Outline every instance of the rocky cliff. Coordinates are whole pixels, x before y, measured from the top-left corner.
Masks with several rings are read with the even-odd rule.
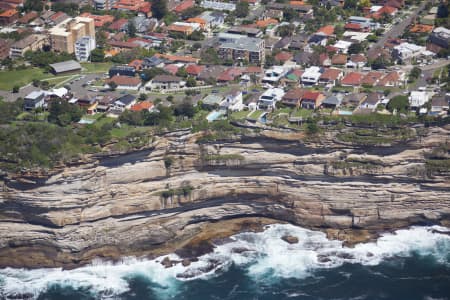
[[[329,132],[306,142],[301,133],[265,130],[256,134],[240,135],[221,142],[197,143],[201,135],[180,131],[154,138],[147,150],[117,157],[106,158],[66,169],[36,184],[19,184],[13,181],[5,181],[0,197],[0,266],[29,267],[75,266],[87,263],[97,257],[114,260],[129,255],[155,255],[176,251],[183,256],[194,256],[210,248],[209,240],[220,238],[241,230],[256,230],[258,226],[272,222],[287,222],[326,231],[330,237],[344,240],[351,244],[369,239],[380,232],[417,224],[450,224],[450,178],[446,172],[429,172],[426,163],[426,154],[450,138],[450,129],[429,128],[420,138],[413,138],[402,144],[388,147],[362,147],[337,142],[335,133]]]

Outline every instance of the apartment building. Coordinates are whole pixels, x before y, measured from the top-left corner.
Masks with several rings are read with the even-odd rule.
[[[36,51],[41,49],[44,45],[48,44],[48,39],[46,35],[40,34],[35,34],[28,36],[23,39],[16,42],[12,44],[10,48],[9,53],[10,58],[14,59],[22,57],[27,51]]]
[[[90,18],[82,17],[77,17],[73,19],[69,19],[54,27],[49,30],[51,46],[54,51],[71,53],[75,53],[75,43],[80,39],[87,36],[95,39],[95,29],[94,20]]]
[[[227,33],[221,33],[218,35],[220,44],[218,50],[218,54],[220,58],[224,60],[243,61],[247,61],[250,63],[260,65],[264,64],[265,60],[265,43],[263,39],[257,38],[252,38],[242,35],[233,34]]]
[[[95,38],[88,36],[84,36],[77,40],[75,44],[75,55],[78,61],[84,62],[89,60],[90,55],[91,51],[95,49],[96,47],[96,42]]]
[[[95,0],[93,1],[94,7],[98,10],[111,10],[116,3],[117,0]]]

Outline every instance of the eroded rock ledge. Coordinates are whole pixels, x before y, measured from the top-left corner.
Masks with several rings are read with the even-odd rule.
[[[442,128],[431,128],[420,140],[413,140],[396,148],[356,147],[335,143],[333,134],[328,134],[319,140],[301,143],[301,133],[287,133],[268,131],[223,142],[197,144],[198,135],[180,131],[157,138],[149,151],[139,159],[134,158],[127,163],[126,156],[106,164],[97,161],[67,168],[38,185],[22,189],[17,185],[4,184],[0,197],[0,267],[73,267],[88,263],[96,257],[113,260],[125,256],[153,256],[175,251],[186,257],[198,255],[211,249],[210,240],[224,237],[242,230],[257,230],[270,222],[288,222],[302,226],[326,231],[330,237],[344,240],[350,244],[369,240],[381,232],[418,224],[450,224],[450,178],[446,173],[429,175],[425,166],[425,154],[450,137],[449,131]]]

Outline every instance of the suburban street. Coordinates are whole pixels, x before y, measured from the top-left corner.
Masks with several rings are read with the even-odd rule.
[[[377,42],[373,44],[367,52],[369,57],[373,56],[378,50],[383,48],[385,43],[388,39],[395,38],[399,37],[412,22],[416,18],[420,11],[422,11],[428,2],[429,1],[423,1],[406,19],[392,26],[390,30],[382,35]]]

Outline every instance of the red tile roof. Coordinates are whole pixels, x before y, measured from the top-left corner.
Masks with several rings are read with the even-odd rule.
[[[126,19],[119,19],[112,23],[108,28],[112,30],[121,30],[128,22],[128,20]]]
[[[240,69],[234,68],[229,68],[220,74],[217,79],[219,81],[231,81],[235,80],[238,76],[242,75],[242,73]]]
[[[364,76],[361,82],[361,84],[368,85],[375,85],[378,81],[383,75],[383,73],[375,71],[371,71]]]
[[[115,82],[118,86],[122,85],[127,86],[137,86],[141,84],[141,80],[139,78],[135,77],[124,76],[120,75],[116,75],[107,81],[107,83],[111,82]]]
[[[361,73],[355,72],[350,72],[341,80],[341,84],[344,85],[348,85],[355,86],[360,85],[362,80],[363,76]]]
[[[335,54],[332,58],[332,64],[335,65],[345,65],[347,62],[347,55],[343,54]]]
[[[334,26],[330,25],[327,25],[322,27],[316,32],[318,33],[320,32],[326,35],[332,35],[334,32]]]
[[[155,105],[150,101],[141,101],[143,102],[139,102],[132,106],[131,106],[130,110],[134,111],[138,111],[149,110]]]
[[[262,28],[264,28],[270,25],[275,25],[279,23],[279,21],[275,19],[271,18],[263,20],[260,20],[255,23],[257,27]]]
[[[319,97],[322,94],[319,92],[306,91],[303,96],[302,99],[303,100],[312,100],[316,101]]]
[[[175,75],[177,72],[179,68],[177,65],[173,64],[169,64],[165,66],[164,67],[163,69],[170,73],[170,74]]]
[[[320,79],[324,80],[333,81],[335,80],[341,75],[342,71],[343,70],[338,69],[330,68],[324,71],[321,76]]]
[[[198,76],[202,71],[204,68],[204,66],[197,65],[195,64],[191,64],[186,67],[186,72],[190,75]]]
[[[195,3],[194,0],[185,0],[175,7],[174,10],[176,13],[180,13],[188,9],[189,8],[193,7]]]
[[[275,60],[282,62],[285,62],[292,59],[293,58],[293,54],[289,52],[281,52],[275,55]]]
[[[360,24],[352,23],[347,23],[346,25],[345,23],[344,29],[349,30],[353,30],[358,31],[362,29],[362,28]]]

